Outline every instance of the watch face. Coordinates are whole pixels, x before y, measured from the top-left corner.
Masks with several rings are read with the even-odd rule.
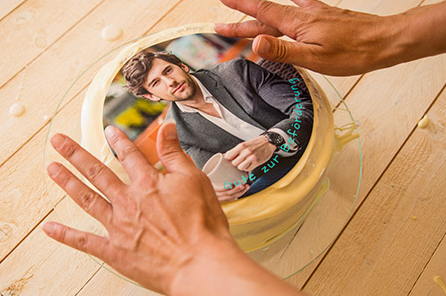
[[[284,141],[283,137],[276,133],[270,133],[270,138],[272,142],[271,143],[277,146],[282,144],[286,142]]]

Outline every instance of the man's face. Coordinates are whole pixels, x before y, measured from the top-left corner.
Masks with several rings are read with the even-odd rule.
[[[189,73],[188,74],[189,68],[183,64],[180,66],[170,63],[161,59],[155,58],[152,63],[152,66],[146,78],[145,87],[150,93],[146,97],[154,101],[164,100],[169,101],[183,101],[191,99],[196,94],[196,86]]]

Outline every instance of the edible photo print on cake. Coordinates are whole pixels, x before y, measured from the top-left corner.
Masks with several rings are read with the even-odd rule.
[[[208,175],[220,201],[231,201],[254,194],[265,189],[282,178],[298,163],[309,141],[313,126],[313,104],[307,87],[297,69],[291,65],[263,60],[251,51],[251,40],[225,37],[212,33],[187,35],[141,49],[124,64],[109,87],[103,110],[103,126],[113,125],[124,131],[140,149],[152,165],[164,171],[156,152],[157,132],[165,120],[175,120],[180,144],[193,163]]]

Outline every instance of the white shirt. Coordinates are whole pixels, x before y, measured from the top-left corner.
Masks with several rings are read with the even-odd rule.
[[[245,141],[255,138],[265,131],[245,121],[236,116],[217,101],[214,97],[205,87],[200,81],[193,76],[191,76],[200,88],[206,103],[212,103],[221,118],[208,114],[197,109],[183,104],[180,102],[175,102],[180,110],[183,112],[190,112],[188,113],[196,112],[205,118],[234,136]],[[277,153],[282,156],[287,157],[294,155],[296,152],[297,144],[288,142],[289,137],[280,129],[276,128],[272,128],[268,130],[279,134],[284,138],[286,143],[290,145],[291,149],[288,153],[280,149]]]

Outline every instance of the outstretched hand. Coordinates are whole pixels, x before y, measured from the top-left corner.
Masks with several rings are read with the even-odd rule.
[[[398,60],[389,61],[391,56],[395,56],[399,52],[391,52],[394,36],[401,26],[402,15],[385,17],[352,11],[329,6],[318,0],[291,0],[299,6],[287,6],[263,0],[220,0],[227,6],[252,16],[257,19],[240,23],[226,24],[215,24],[215,30],[219,34],[231,37],[256,37],[253,44],[253,51],[264,59],[298,65],[324,74],[341,76],[358,74],[395,64]],[[287,41],[276,38],[284,34],[295,41]]]
[[[187,278],[192,265],[214,249],[218,250],[221,244],[237,247],[229,232],[227,221],[208,178],[190,161],[183,152],[178,141],[175,124],[169,123],[163,125],[158,134],[157,150],[161,161],[168,172],[164,175],[151,166],[134,144],[118,128],[110,127],[106,129],[107,139],[131,179],[131,185],[126,185],[109,169],[67,136],[56,134],[50,142],[58,152],[71,163],[99,190],[107,197],[109,201],[103,198],[80,180],[61,164],[53,163],[48,167],[49,176],[72,197],[76,203],[105,226],[109,236],[104,237],[74,229],[55,222],[46,223],[43,229],[51,237],[67,245],[100,258],[124,275],[155,291],[171,294],[175,280]]]

